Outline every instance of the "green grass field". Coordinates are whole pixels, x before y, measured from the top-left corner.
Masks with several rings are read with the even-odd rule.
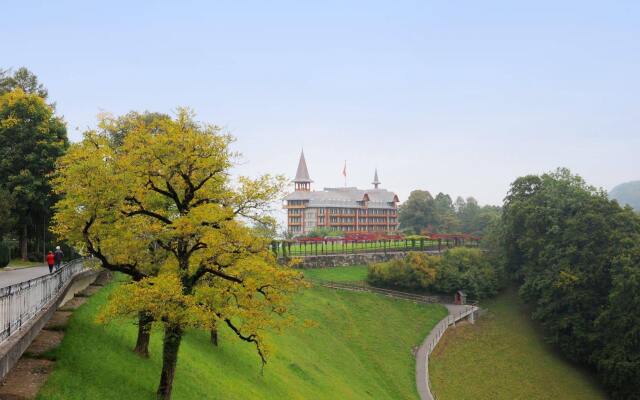
[[[7,266],[7,268],[12,269],[18,269],[27,268],[46,265],[44,261],[36,261],[38,262],[30,261],[24,261],[20,259],[12,259]]]
[[[341,267],[314,269],[307,269],[303,270],[305,278],[312,280],[322,280],[338,282],[362,282],[366,280],[367,276],[367,266],[363,265],[357,265],[355,266]]]
[[[427,306],[366,293],[339,292],[323,288],[306,289],[296,298],[294,313],[300,320],[314,320],[318,326],[311,328],[295,327],[273,338],[274,351],[262,376],[259,360],[252,345],[237,341],[228,330],[221,330],[221,344],[218,349],[211,346],[206,332],[190,331],[181,345],[174,389],[174,399],[416,399],[412,347],[418,345],[429,331],[447,312],[438,304]],[[94,321],[97,310],[106,300],[113,284],[94,296],[72,316],[63,344],[52,353],[57,359],[55,370],[39,394],[38,399],[93,399],[154,399],[161,366],[161,332],[155,329],[152,336],[150,360],[142,360],[132,353],[136,330],[133,321],[100,325]]]
[[[472,399],[477,400],[522,399],[532,400],[539,399],[588,400],[605,399],[606,395],[595,382],[594,377],[564,360],[552,349],[544,343],[540,335],[514,290],[510,291],[482,305],[489,310],[488,316],[480,318],[475,325],[461,325],[447,332],[432,355],[430,362],[430,376],[434,391],[439,400],[459,400]]]

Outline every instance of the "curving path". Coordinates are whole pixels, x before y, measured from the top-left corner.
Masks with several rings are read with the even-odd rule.
[[[443,304],[449,312],[449,315],[441,320],[431,331],[420,346],[416,356],[416,382],[419,395],[421,400],[434,400],[434,397],[430,390],[428,371],[428,364],[429,356],[441,337],[449,326],[454,324],[460,320],[468,318],[479,309],[475,306],[463,305]]]

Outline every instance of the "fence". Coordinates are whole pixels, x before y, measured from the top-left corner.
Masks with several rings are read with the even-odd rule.
[[[370,286],[365,283],[351,283],[317,280],[309,280],[319,286],[341,290],[358,291],[376,293],[395,298],[413,301],[416,302],[429,304],[434,303],[441,303],[446,301],[443,297],[434,295],[423,295]]]
[[[72,277],[85,269],[82,258],[65,263],[58,271],[33,279],[8,286],[0,289],[0,344],[17,331],[32,318],[47,306],[50,301],[55,298],[58,293]]]
[[[461,320],[467,318],[470,314],[473,321],[474,316],[472,315],[478,311],[478,307],[474,304],[469,305],[465,305],[461,310],[449,315],[440,321],[432,330],[429,335],[428,340],[423,346],[426,346],[425,363],[426,369],[425,373],[426,375],[427,389],[432,400],[437,400],[437,398],[431,390],[432,386],[428,371],[428,364],[430,355],[448,328],[450,326]]]
[[[438,252],[449,248],[461,246],[478,247],[478,242],[420,240],[405,239],[401,240],[343,241],[337,241],[329,240],[325,241],[303,242],[272,242],[272,251],[279,257],[299,257],[325,255],[340,254],[373,253],[403,252],[412,251],[429,251]]]

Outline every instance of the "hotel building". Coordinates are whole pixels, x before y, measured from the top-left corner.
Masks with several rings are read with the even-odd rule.
[[[304,235],[317,228],[323,227],[347,233],[393,232],[397,230],[398,224],[398,206],[399,200],[396,194],[380,187],[377,170],[374,175],[373,188],[369,189],[359,189],[354,187],[332,188],[325,188],[321,191],[311,190],[311,181],[303,151],[300,158],[294,182],[295,191],[284,198],[284,207],[287,211],[288,229],[294,236]]]

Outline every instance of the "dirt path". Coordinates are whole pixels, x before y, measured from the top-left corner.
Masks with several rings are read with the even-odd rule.
[[[64,337],[64,331],[74,311],[85,303],[88,297],[100,290],[112,277],[108,272],[104,271],[99,274],[94,283],[75,295],[72,299],[61,305],[19,360],[0,385],[0,400],[28,400],[35,399],[39,390],[43,386],[54,367],[55,362],[50,355],[51,350],[59,346]]]

